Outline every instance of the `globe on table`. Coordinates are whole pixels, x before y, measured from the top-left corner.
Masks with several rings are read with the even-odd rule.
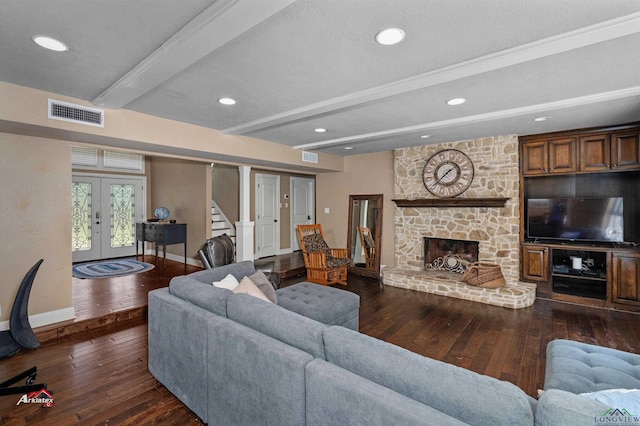
[[[166,220],[169,216],[170,212],[169,211],[166,207],[159,207],[155,209],[154,215],[157,219],[162,220]]]

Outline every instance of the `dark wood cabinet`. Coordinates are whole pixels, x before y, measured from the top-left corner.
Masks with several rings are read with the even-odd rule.
[[[531,281],[539,281],[546,282],[549,278],[549,251],[546,246],[530,245],[524,245],[522,248],[523,267],[522,274],[524,280]]]
[[[618,132],[612,133],[611,144],[612,168],[615,170],[640,170],[640,130],[634,130],[636,131]]]
[[[580,138],[580,171],[590,171],[594,172],[601,171],[608,171],[611,167],[611,146],[609,134],[602,134],[598,135],[586,136]]]
[[[546,174],[548,167],[548,145],[546,141],[531,141],[521,145],[521,167],[523,174],[527,175]]]
[[[612,252],[612,301],[617,303],[630,304],[640,306],[640,253],[632,253]]]
[[[603,134],[586,136],[580,138],[580,171],[587,172],[617,171],[630,170],[636,170],[640,169],[640,134],[637,130],[629,132],[614,132],[610,134]]]
[[[525,175],[539,175],[553,173],[571,173],[577,171],[577,150],[575,138],[560,138],[556,139],[527,141],[521,145],[522,163],[522,173]]]
[[[523,245],[521,250],[522,280],[529,281],[537,283],[537,297],[551,298],[551,287],[549,281],[549,250],[546,246],[530,245]]]
[[[640,174],[640,122],[596,128],[571,130],[520,137],[520,271],[521,280],[536,283],[539,297],[601,307],[640,311],[640,248],[638,238],[640,204],[636,201]],[[577,197],[612,197],[623,197],[625,206],[625,238],[629,238],[629,243],[593,243],[568,240],[542,240],[529,237],[527,226],[527,200],[532,198]],[[580,269],[574,269],[568,261],[573,258],[587,259]]]

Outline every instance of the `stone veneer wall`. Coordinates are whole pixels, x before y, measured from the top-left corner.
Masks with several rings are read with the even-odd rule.
[[[454,148],[466,153],[474,164],[475,175],[472,184],[459,198],[478,198],[509,197],[504,208],[395,208],[395,268],[420,271],[423,266],[423,236],[479,241],[479,260],[500,264],[508,285],[519,285],[519,182],[518,139],[516,135],[510,135],[400,149],[394,150],[395,199],[437,198],[428,192],[422,181],[423,168],[427,159],[440,150]]]

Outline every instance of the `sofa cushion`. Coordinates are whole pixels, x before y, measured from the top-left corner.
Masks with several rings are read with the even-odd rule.
[[[324,359],[323,331],[325,326],[318,322],[300,315],[278,306],[245,294],[231,294],[227,300],[227,312],[228,318],[266,335],[304,351],[317,358]]]
[[[253,282],[249,277],[244,277],[238,286],[234,287],[231,291],[235,294],[246,294],[252,296],[269,303],[272,303],[264,294]]]
[[[191,303],[215,314],[226,317],[227,297],[233,293],[229,290],[215,287],[209,283],[204,283],[194,279],[193,280],[192,275],[174,277],[170,282],[169,287],[169,292],[173,295]]]
[[[215,281],[221,281],[228,274],[232,274],[239,282],[243,277],[251,275],[256,272],[252,261],[241,261],[243,262],[234,263],[211,269],[199,271],[188,275],[191,278],[210,285]]]
[[[595,419],[605,414],[611,408],[606,405],[579,395],[560,390],[551,389],[543,392],[539,398],[536,412],[535,421],[535,426],[573,426],[596,425]]]
[[[205,375],[208,385],[208,425],[260,425],[297,426],[304,425],[305,413],[305,386],[304,371],[306,364],[313,359],[311,355],[259,332],[232,321],[219,317],[208,320],[207,329],[198,331],[208,339],[207,370],[198,372]],[[278,307],[246,295],[233,295],[232,298],[239,297],[253,300],[257,303]]]
[[[338,425],[342,426],[357,425],[377,426],[400,425],[405,426],[430,424],[439,426],[452,425],[463,425],[464,423],[435,409],[368,380],[334,365],[315,358],[306,366],[306,426]]]
[[[358,331],[359,317],[359,307],[360,299],[357,294],[344,290],[307,282],[303,282],[277,290],[278,298],[278,304],[284,308],[320,322],[327,325],[339,325]]]
[[[578,394],[616,388],[636,389],[640,388],[640,355],[594,345],[562,339],[557,339],[547,344],[547,357],[545,374],[544,389],[559,389]]]
[[[264,270],[257,270],[255,273],[249,276],[251,280],[263,293],[271,302],[277,304],[277,295],[274,288],[273,284],[269,280],[263,271]]]
[[[636,389],[608,389],[589,393],[582,393],[581,396],[600,402],[614,408],[624,409],[628,412],[640,415],[640,390]]]
[[[325,330],[324,336],[326,357],[328,361],[365,378],[432,407],[439,411],[466,423],[480,425],[532,425],[534,421],[532,405],[533,401],[520,389],[511,383],[502,381],[455,366],[422,356],[386,342],[340,327],[330,327]]]

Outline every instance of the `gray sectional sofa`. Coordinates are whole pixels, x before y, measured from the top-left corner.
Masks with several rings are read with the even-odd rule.
[[[278,290],[278,306],[251,296],[213,287],[211,283],[231,273],[239,279],[254,272],[252,262],[241,262],[173,279],[168,288],[155,290],[149,293],[149,371],[198,416],[210,425],[452,425],[508,425],[559,424],[554,417],[563,414],[562,403],[551,403],[548,415],[540,416],[540,405],[515,385],[416,354],[396,346],[359,333],[353,318],[353,293],[309,283],[297,284],[299,294],[286,293],[287,287]],[[321,305],[326,295],[331,300],[332,315],[325,316],[313,305]]]

